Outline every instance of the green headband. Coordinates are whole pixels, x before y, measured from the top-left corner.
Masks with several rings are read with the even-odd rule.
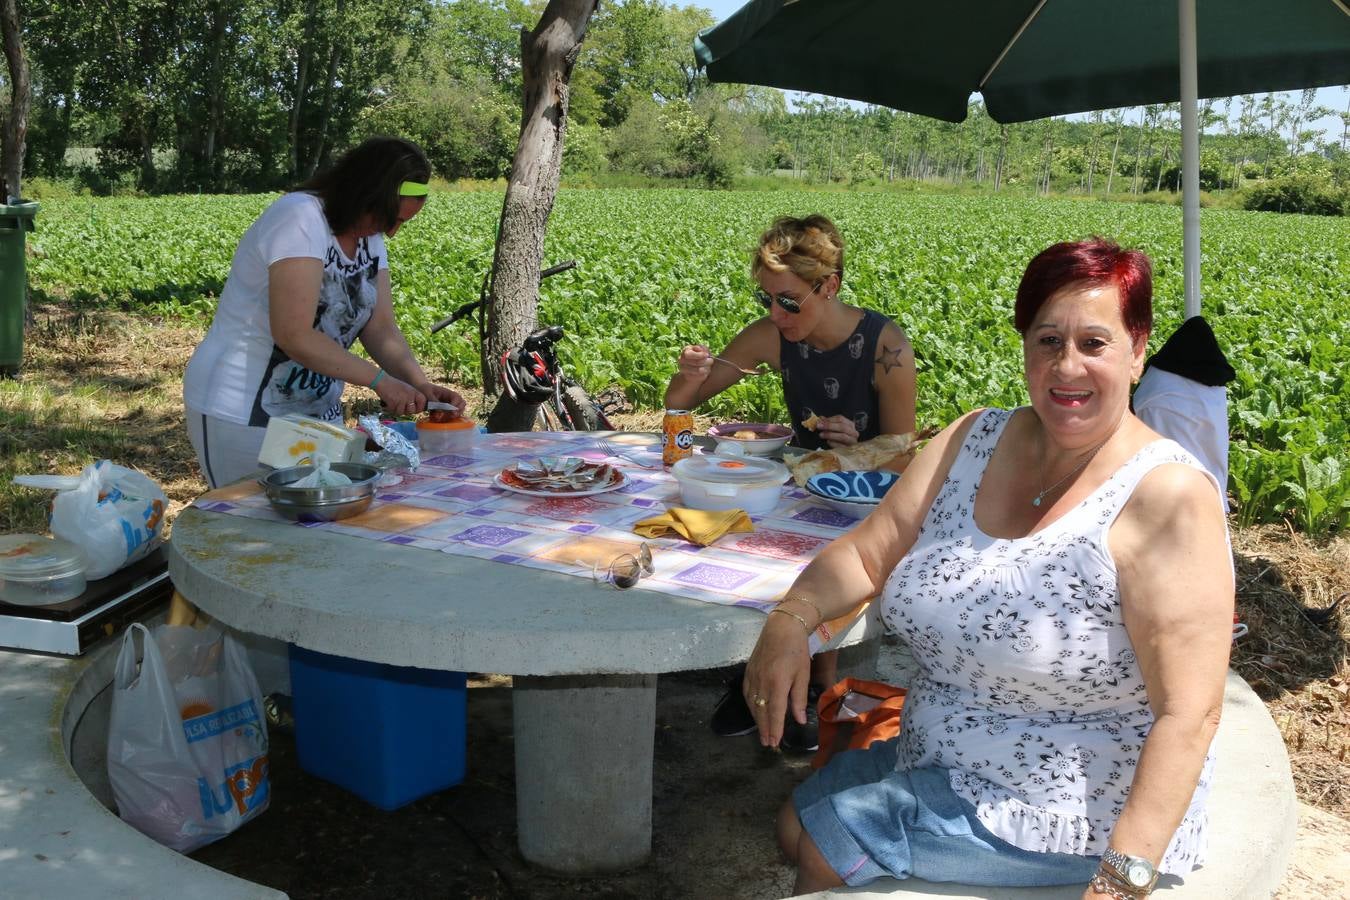
[[[399,194],[400,197],[427,197],[429,192],[428,184],[411,181],[405,181],[400,185]]]

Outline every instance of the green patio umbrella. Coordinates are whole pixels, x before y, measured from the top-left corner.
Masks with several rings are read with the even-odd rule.
[[[724,21],[694,38],[694,53],[712,81],[758,84],[854,99],[952,121],[964,120],[970,95],[980,93],[990,116],[999,122],[1015,122],[1074,112],[1181,100],[1183,136],[1184,260],[1187,317],[1199,314],[1199,214],[1197,98],[1294,89],[1350,83],[1350,0],[858,0],[753,0]]]

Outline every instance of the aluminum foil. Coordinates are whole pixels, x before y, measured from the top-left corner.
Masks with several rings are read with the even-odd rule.
[[[420,452],[417,446],[395,430],[382,423],[376,415],[358,416],[359,425],[381,449],[366,452],[364,461],[381,469],[384,474],[378,483],[380,487],[395,485],[403,481],[399,471],[415,471],[420,464]]]

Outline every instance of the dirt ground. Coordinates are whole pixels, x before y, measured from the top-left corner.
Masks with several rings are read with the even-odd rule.
[[[394,897],[427,897],[472,900],[550,900],[569,897],[593,900],[768,900],[792,895],[792,873],[773,846],[772,823],[779,804],[809,772],[809,758],[761,749],[752,737],[719,738],[706,725],[731,669],[662,675],[658,684],[657,728],[654,736],[653,843],[651,860],[633,871],[585,878],[555,876],[526,864],[516,847],[514,777],[509,678],[474,678],[470,683],[467,729],[468,771],[464,783],[391,812],[383,812],[300,769],[290,734],[274,734],[272,746],[272,805],[266,814],[232,836],[192,854],[200,862],[284,891],[297,900],[373,900]],[[1304,803],[1293,857],[1276,900],[1350,897],[1350,822]],[[878,668],[881,679],[904,682],[912,662],[896,641],[884,643]]]
[[[234,835],[192,854],[198,861],[286,892],[293,898],[344,898],[437,897],[482,900],[539,900],[574,897],[595,900],[649,900],[707,898],[750,900],[791,895],[792,875],[773,847],[772,826],[777,807],[809,769],[809,757],[763,750],[752,737],[718,738],[706,725],[730,670],[709,670],[660,677],[654,750],[653,845],[650,862],[630,872],[586,878],[555,876],[529,866],[516,848],[514,771],[509,678],[480,678],[471,680],[468,703],[468,771],[464,783],[391,812],[380,811],[341,789],[301,771],[290,734],[275,734],[271,750],[272,802],[268,812]]]

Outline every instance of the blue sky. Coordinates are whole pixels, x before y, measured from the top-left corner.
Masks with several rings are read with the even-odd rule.
[[[1350,95],[1345,87],[1320,88],[1317,95],[1317,104],[1339,111],[1345,111]],[[721,21],[745,4],[746,0],[694,0],[688,5],[696,5],[710,10],[717,20]],[[1333,116],[1318,121],[1317,125],[1332,138],[1339,138],[1342,133],[1342,123],[1339,117]],[[1287,100],[1297,100],[1297,92],[1284,95]]]

